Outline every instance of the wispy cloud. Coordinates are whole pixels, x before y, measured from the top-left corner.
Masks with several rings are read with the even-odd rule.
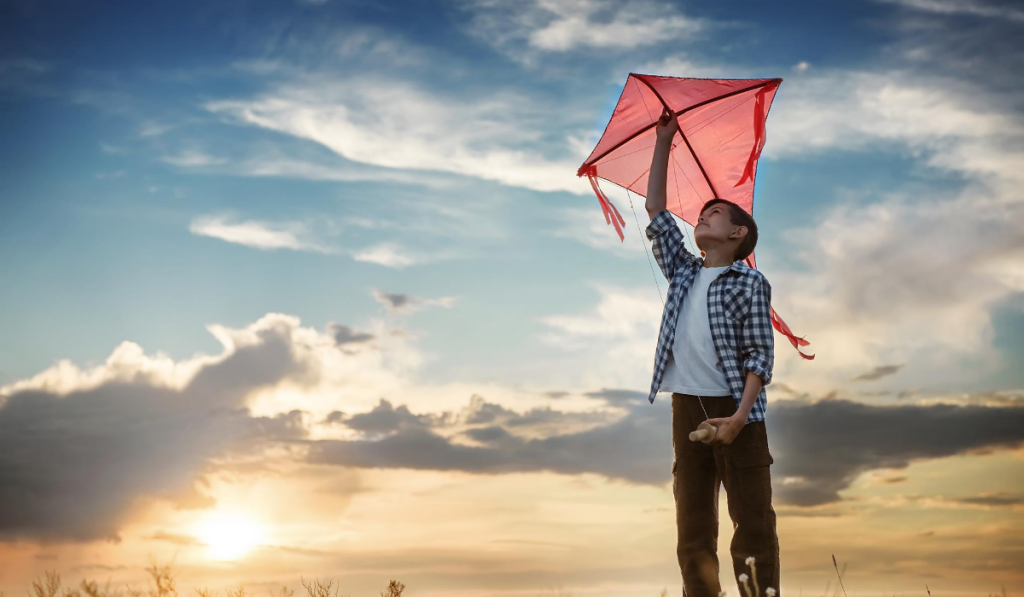
[[[153,121],[148,121],[141,124],[138,135],[141,137],[152,137],[161,135],[173,128],[172,124]]]
[[[540,316],[536,320],[546,327],[537,336],[538,341],[560,350],[563,354],[554,358],[564,370],[578,372],[580,383],[587,387],[649,387],[659,322],[664,306],[654,282],[647,278],[647,283],[635,288],[626,288],[601,282],[588,282],[598,295],[593,307],[566,309],[564,313]],[[662,281],[661,289],[663,294],[666,286]]]
[[[874,368],[870,371],[861,374],[851,378],[851,381],[873,381],[898,372],[903,366],[902,364],[897,364],[895,365],[881,365]]]
[[[471,16],[464,29],[472,36],[499,49],[520,63],[533,66],[541,53],[564,52],[579,49],[625,50],[671,41],[675,43],[692,36],[703,28],[704,21],[680,13],[674,5],[650,0],[630,0],[622,3],[609,0],[576,0],[569,2],[553,0],[533,0],[511,4],[495,0],[463,0],[458,6]]]
[[[12,72],[19,71],[29,73],[40,74],[49,72],[54,69],[54,64],[48,62],[26,57],[15,58],[10,57],[0,59],[0,75],[6,75]]]
[[[381,243],[352,253],[356,261],[367,262],[393,268],[401,268],[423,262],[421,256],[394,243]]]
[[[549,159],[537,152],[537,144],[548,135],[554,108],[509,88],[480,97],[442,97],[407,82],[364,76],[339,83],[332,77],[312,75],[289,83],[256,99],[207,102],[206,108],[229,119],[319,142],[348,160],[386,168],[444,172],[496,181],[508,185],[543,191],[567,191],[584,195],[589,187],[574,175],[579,164],[575,158]]]
[[[819,70],[816,74],[798,78],[783,84],[779,105],[773,105],[768,122],[768,141],[763,156],[773,158],[809,154],[827,149],[860,151],[884,149],[909,151],[921,156],[926,164],[944,170],[975,176],[997,175],[1012,180],[1021,180],[1024,174],[1020,168],[1011,167],[1007,153],[1018,159],[1024,158],[1024,126],[1017,116],[1001,108],[999,99],[966,82],[945,78],[935,78],[897,70],[882,72]]]
[[[634,211],[629,210],[626,194],[621,192],[613,199],[619,206],[626,223],[624,230],[624,239],[620,239],[597,206],[577,208],[553,208],[548,210],[555,222],[548,232],[552,237],[572,240],[594,249],[604,251],[625,259],[643,259],[648,250],[648,242],[642,231],[651,222],[642,202],[646,198],[632,194]],[[622,198],[622,202],[618,202],[618,197]]]
[[[446,308],[450,308],[454,306],[457,297],[452,296],[433,298],[425,298],[399,293],[389,293],[374,289],[372,292],[374,299],[384,307],[386,311],[396,314],[408,314],[422,309],[429,306],[438,306]]]
[[[298,222],[271,222],[251,220],[247,221],[232,221],[232,215],[208,215],[194,218],[189,226],[189,231],[196,235],[212,237],[229,242],[263,250],[286,249],[324,253],[337,253],[337,250],[321,244],[312,237],[305,224]]]
[[[1012,6],[1001,5],[991,2],[985,2],[974,0],[876,0],[884,2],[898,4],[908,8],[929,12],[949,15],[958,14],[966,14],[978,16],[1016,21],[1024,21],[1024,11]]]
[[[342,182],[374,181],[398,183],[441,190],[450,190],[456,184],[447,176],[441,176],[431,173],[423,173],[370,166],[366,164],[349,162],[329,164],[301,160],[272,153],[267,153],[241,159],[233,166],[228,168],[227,173],[243,176],[260,177],[274,177]]]
[[[226,159],[212,156],[200,150],[186,150],[176,155],[162,156],[161,161],[180,167],[189,168],[202,167],[227,163]]]

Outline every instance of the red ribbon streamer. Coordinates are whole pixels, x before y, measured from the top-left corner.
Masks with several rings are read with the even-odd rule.
[[[613,225],[621,241],[624,242],[624,234],[622,228],[625,224],[624,220],[621,215],[600,188],[597,182],[596,173],[596,168],[592,166],[583,172],[588,176],[588,178],[601,206],[607,224]]]
[[[754,176],[754,168],[756,163],[765,144],[765,116],[764,111],[765,97],[768,91],[774,89],[777,85],[770,84],[761,88],[755,95],[754,116],[754,144],[752,148],[740,180],[733,187],[737,187],[744,183],[748,179],[753,180]]]
[[[772,324],[775,329],[787,337],[798,353],[803,358],[807,360],[813,360],[815,355],[807,355],[800,350],[798,346],[808,346],[810,343],[802,337],[795,336],[788,326],[775,311],[773,307],[770,307],[770,313]]]
[[[770,305],[770,318],[774,329],[786,336],[802,358],[809,360],[813,360],[815,355],[807,355],[800,350],[798,346],[806,346],[811,343],[802,337],[797,337],[777,313]],[[752,256],[745,260],[746,264],[753,269],[755,269]]]

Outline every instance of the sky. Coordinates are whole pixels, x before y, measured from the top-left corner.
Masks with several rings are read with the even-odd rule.
[[[847,593],[952,597],[1024,592],[1024,46],[1024,11],[1017,3],[980,0],[683,3],[654,0],[231,1],[86,3],[9,0],[0,7],[0,448],[0,592],[14,596],[51,569],[70,587],[86,579],[145,587],[151,562],[174,562],[180,590],[245,588],[254,595],[301,589],[300,579],[335,577],[343,595],[376,594],[397,578],[408,596],[682,595],[673,504],[670,394],[647,403],[666,280],[652,272],[643,197],[606,182],[602,187],[627,220],[623,242],[606,223],[591,187],[575,173],[601,136],[629,73],[712,78],[781,77],[756,175],[757,268],[772,282],[774,308],[816,357],[807,361],[778,333],[766,417],[782,567],[781,595],[836,595],[839,570]],[[722,491],[719,548],[724,590],[738,597],[728,549],[733,530]]]

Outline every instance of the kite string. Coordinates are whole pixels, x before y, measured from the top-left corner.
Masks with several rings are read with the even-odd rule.
[[[641,242],[648,260],[657,289],[664,308],[665,300],[662,295],[655,270],[654,270],[650,255],[647,250],[646,243],[643,242],[644,234],[640,227],[639,221],[634,208],[631,197],[631,194],[628,188],[626,188],[627,196],[629,199],[630,207],[633,212]]]

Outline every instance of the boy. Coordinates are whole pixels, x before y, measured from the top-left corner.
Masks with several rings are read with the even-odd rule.
[[[649,397],[652,404],[657,391],[672,391],[673,491],[676,503],[677,556],[687,597],[718,597],[721,590],[717,552],[719,482],[724,484],[735,532],[730,548],[735,575],[744,583],[749,576],[761,597],[780,594],[779,542],[776,532],[776,515],[771,503],[770,455],[765,428],[766,397],[764,386],[770,384],[774,360],[773,332],[769,312],[771,288],[764,275],[742,263],[755,247],[758,229],[752,217],[734,203],[718,198],[705,202],[693,234],[703,260],[686,250],[681,231],[665,207],[667,166],[672,139],[678,129],[677,120],[666,111],[656,126],[657,142],[650,172],[646,208],[652,221],[645,231],[662,272],[670,282],[656,352],[654,377]],[[718,429],[715,439],[707,444],[689,440],[688,434],[705,420]]]

